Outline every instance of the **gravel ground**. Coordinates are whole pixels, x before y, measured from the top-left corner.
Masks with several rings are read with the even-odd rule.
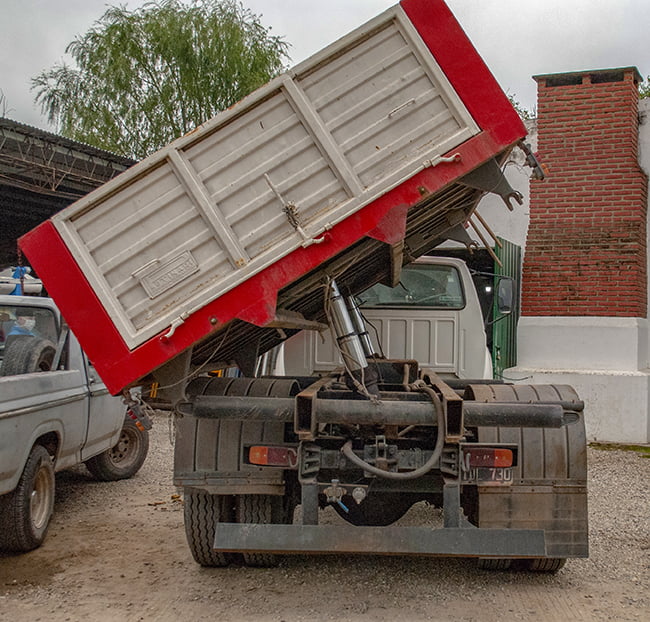
[[[186,545],[182,520],[182,501],[172,483],[172,447],[167,416],[156,415],[149,457],[139,474],[131,480],[113,483],[96,483],[82,467],[58,475],[55,514],[46,543],[40,549],[21,556],[0,556],[0,620],[37,621],[198,620],[298,622],[303,620],[390,621],[397,619],[408,621],[441,620],[494,622],[509,618],[552,621],[581,620],[650,621],[650,520],[649,515],[650,461],[635,451],[589,449],[590,559],[572,560],[556,575],[480,571],[473,560],[357,556],[287,557],[274,570],[239,567],[204,569],[195,564]],[[417,522],[421,508],[413,509],[411,519]]]

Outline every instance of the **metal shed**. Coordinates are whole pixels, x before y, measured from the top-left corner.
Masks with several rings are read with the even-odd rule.
[[[135,160],[113,154],[7,118],[0,118],[0,266],[14,265],[18,262],[16,239],[47,219],[55,213],[135,164]]]

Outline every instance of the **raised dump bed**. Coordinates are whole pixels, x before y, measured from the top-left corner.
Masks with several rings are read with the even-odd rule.
[[[503,182],[498,166],[526,133],[522,122],[442,0],[405,0],[326,48],[51,218],[19,241],[22,248],[113,394],[133,384],[194,345],[194,363],[236,360],[242,369],[250,368],[256,356],[311,320],[322,320],[322,275],[336,276],[339,286],[354,293],[378,281],[395,283],[402,264],[432,249],[450,229],[465,222],[484,190],[496,187],[507,200],[513,192]]]

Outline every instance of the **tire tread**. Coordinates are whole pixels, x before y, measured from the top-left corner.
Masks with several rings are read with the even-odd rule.
[[[193,557],[198,564],[205,567],[220,567],[227,566],[231,558],[226,554],[213,550],[215,526],[223,516],[225,499],[222,495],[214,495],[201,491],[186,489],[184,495],[184,522],[187,541]]]
[[[127,416],[124,421],[122,431],[132,436],[131,440],[135,446],[134,450],[136,453],[128,462],[124,467],[114,463],[111,457],[112,448],[107,450],[88,460],[84,463],[89,472],[100,481],[117,481],[123,479],[129,479],[138,472],[147,457],[149,446],[149,439],[148,432],[144,430],[140,430],[132,419]]]
[[[0,496],[0,550],[15,552],[28,552],[40,546],[44,542],[52,514],[55,491],[54,467],[50,455],[42,445],[35,445],[31,451],[16,489],[10,493]],[[47,469],[50,489],[50,505],[44,527],[37,530],[32,523],[31,510],[31,497],[37,472],[43,466]]]

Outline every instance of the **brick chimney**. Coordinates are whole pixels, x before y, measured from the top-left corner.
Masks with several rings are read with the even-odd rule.
[[[638,82],[642,79],[635,67],[617,69],[535,76],[538,86],[538,153],[549,171],[546,180],[531,182],[530,219],[523,271],[522,316],[597,316],[646,318],[647,314],[646,238],[647,216],[647,177],[638,164]]]

